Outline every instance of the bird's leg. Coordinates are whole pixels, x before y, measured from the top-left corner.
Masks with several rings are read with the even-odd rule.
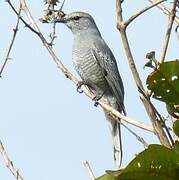
[[[94,93],[95,96],[94,97],[92,100],[95,102],[94,105],[94,106],[98,106],[98,100],[100,100],[104,94],[106,92],[99,89],[97,89]]]
[[[95,102],[94,105],[95,106],[99,105],[98,104],[98,100],[101,99],[105,92],[106,91],[104,91],[100,89],[96,86],[94,84],[92,85],[91,83],[84,81],[79,81],[77,84],[77,92],[82,93],[84,92],[80,89],[82,85],[85,85],[89,87],[92,91],[94,94],[94,96],[92,100]]]

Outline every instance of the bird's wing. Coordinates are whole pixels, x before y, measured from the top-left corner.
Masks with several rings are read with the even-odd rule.
[[[98,64],[99,64],[103,73],[116,98],[118,102],[120,107],[124,114],[126,114],[125,112],[125,108],[123,103],[124,99],[124,89],[121,77],[120,76],[117,66],[117,64],[114,56],[109,48],[103,40],[99,41],[95,41],[95,42],[91,51]]]

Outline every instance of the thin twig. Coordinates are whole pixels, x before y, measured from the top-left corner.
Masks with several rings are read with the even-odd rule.
[[[20,0],[20,2],[22,6],[22,8],[25,13],[27,17],[30,22],[30,25],[35,31],[40,32],[40,31],[36,23],[35,22],[35,21],[30,12],[27,5],[25,0]]]
[[[174,22],[176,12],[176,8],[177,6],[178,0],[174,0],[172,9],[169,16],[168,24],[165,36],[163,45],[161,53],[160,62],[161,63],[163,63],[166,55],[169,43],[171,33],[173,24]]]
[[[19,174],[19,170],[15,167],[13,163],[9,157],[1,141],[0,142],[0,152],[4,161],[4,162],[6,166],[17,180],[24,180],[22,176]]]
[[[114,113],[119,115],[117,116],[121,118],[119,119],[121,119],[130,124],[139,128],[146,130],[150,132],[153,132],[154,133],[153,125],[152,127],[150,124],[146,124],[142,122],[131,118],[127,116],[125,116],[120,113],[119,114],[116,112]]]
[[[145,12],[154,7],[155,6],[156,6],[161,3],[167,0],[160,0],[156,2],[150,5],[149,5],[143,9],[131,16],[128,20],[124,22],[124,24],[126,27],[134,20]]]
[[[171,11],[169,8],[162,4],[158,4],[157,7],[165,14],[169,16]],[[175,16],[175,21],[179,26],[179,17],[177,16]],[[156,3],[157,0],[147,0],[152,3]]]
[[[87,171],[89,174],[91,180],[95,180],[96,179],[92,170],[88,161],[86,161],[85,160],[84,165],[87,170]]]
[[[2,73],[7,63],[10,58],[9,58],[11,50],[12,50],[13,44],[14,44],[18,29],[20,20],[21,9],[21,5],[20,4],[19,10],[17,16],[17,22],[15,28],[13,30],[13,36],[9,47],[7,53],[4,63],[3,63],[1,68],[0,71],[0,77],[2,77]]]
[[[20,15],[19,19],[23,22],[26,27],[27,27],[33,32],[37,35],[40,36],[38,32],[33,28],[32,29],[31,25],[29,25]],[[18,11],[15,9],[10,0],[6,0],[6,1],[10,6],[17,16],[18,16]]]
[[[44,45],[52,57],[52,59],[56,64],[59,69],[64,73],[66,77],[73,81],[76,85],[78,82],[77,78],[71,73],[69,71],[63,64],[60,60],[56,55],[53,50],[49,45],[49,44],[44,37],[40,31],[40,30],[35,22],[32,21],[35,21],[31,19],[30,22],[32,22],[34,27],[36,28],[35,33],[42,41]],[[103,109],[112,114],[116,117],[116,120],[120,119],[119,118],[137,127],[144,129],[148,131],[153,132],[153,129],[151,125],[148,125],[130,118],[128,117],[123,116],[122,114],[107,104],[104,98],[102,98],[99,100],[99,104]],[[93,99],[94,97],[94,95],[86,88],[87,87],[83,85],[81,88],[84,93],[90,98]],[[30,29],[29,26],[27,22],[22,18],[21,19],[22,21],[33,33],[34,32],[34,28],[33,30],[31,26]],[[13,8],[11,7],[12,9],[16,14],[17,16],[17,11]],[[27,5],[25,4],[24,4],[26,8],[27,10]],[[30,15],[28,15],[28,17],[33,17]],[[23,4],[24,3],[26,2],[23,0]],[[30,13],[30,11],[26,12],[29,13]],[[11,5],[12,7],[12,4]]]
[[[54,40],[55,40],[57,36],[56,35],[56,23],[54,21],[53,26],[53,32],[49,35],[51,40],[50,39],[49,45],[52,47],[54,44]]]
[[[125,123],[120,122],[121,125],[127,129],[130,133],[136,137],[138,141],[142,143],[144,146],[144,148],[147,148],[148,147],[148,143],[143,139],[145,138],[143,138],[138,135],[132,130],[124,124]]]
[[[62,11],[63,8],[66,0],[62,0],[64,1],[62,3],[59,11]]]
[[[128,40],[126,30],[126,26],[124,25],[122,13],[122,5],[120,0],[116,0],[116,5],[117,23],[117,27],[120,33],[124,48],[127,58],[129,64],[135,81],[136,85],[138,89],[140,88],[144,93],[145,91],[143,85],[136,67],[133,57]],[[143,95],[142,94],[141,99],[142,101],[151,121],[154,128],[155,133],[162,144],[168,147],[170,147],[171,146],[169,141],[161,124],[157,117],[155,112],[153,110],[149,101],[150,101],[143,97]]]

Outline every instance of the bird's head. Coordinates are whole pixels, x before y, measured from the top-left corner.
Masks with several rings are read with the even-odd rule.
[[[63,16],[58,19],[57,18],[55,22],[64,23],[67,27],[71,29],[74,34],[80,33],[82,32],[93,31],[91,32],[96,31],[98,32],[98,30],[94,21],[92,17],[92,16],[87,13],[83,12],[73,12],[69,14],[64,14]]]

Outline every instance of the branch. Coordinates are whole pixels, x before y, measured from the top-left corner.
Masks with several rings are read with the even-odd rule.
[[[13,30],[14,34],[13,32],[13,36],[9,47],[7,53],[4,63],[3,63],[1,68],[0,71],[0,77],[2,77],[2,73],[6,65],[8,60],[10,59],[9,56],[13,46],[17,33],[20,20],[21,8],[21,4],[19,10],[19,11],[17,15],[17,22],[15,28]]]
[[[157,5],[157,7],[165,14],[169,16],[171,11],[171,10],[164,5],[162,4]],[[175,20],[174,20],[179,26],[179,17],[177,16],[175,16]],[[156,3],[156,0],[147,0],[152,3]]]
[[[92,170],[88,161],[86,161],[85,160],[84,165],[86,168],[89,174],[91,180],[95,180],[96,179]]]
[[[130,133],[134,135],[139,142],[143,144],[144,148],[148,147],[148,145],[146,141],[141,137],[135,133],[135,132],[125,125],[126,124],[121,123],[121,125],[127,129]]]
[[[151,5],[149,5],[143,9],[131,16],[128,20],[124,22],[124,24],[126,27],[134,20],[145,12],[152,8],[165,1],[167,0],[159,0],[157,1]]]
[[[115,115],[117,119],[116,120],[118,120],[118,118],[119,118],[132,125],[142,129],[145,130],[150,131],[148,132],[153,132],[154,134],[154,129],[152,125],[143,123],[143,122],[136,120],[133,119],[129,117],[123,115],[117,111],[116,112],[112,110],[114,109],[112,107],[111,110],[112,114],[113,114]],[[109,111],[109,108],[105,108],[108,109]]]
[[[0,152],[4,161],[4,162],[6,166],[17,180],[24,180],[22,176],[20,175],[18,170],[14,165],[12,161],[10,159],[1,141],[0,142]]]
[[[174,21],[176,12],[176,8],[178,3],[178,0],[174,0],[172,9],[169,15],[168,25],[167,28],[164,40],[164,42],[161,53],[160,62],[161,63],[163,63],[165,58],[169,43],[170,36],[171,34],[172,28]]]
[[[78,81],[76,77],[64,66],[61,60],[57,57],[52,48],[46,40],[42,34],[39,28],[33,19],[31,19],[31,15],[32,14],[28,15],[29,20],[33,26],[34,27],[29,26],[29,25],[21,16],[20,20],[33,32],[40,38],[43,44],[46,48],[51,56],[53,61],[54,61],[59,69],[60,70],[65,74],[65,76],[76,84],[78,83]],[[104,110],[112,114],[116,119],[117,120],[122,119],[128,123],[129,123],[135,126],[151,132],[154,132],[153,127],[150,125],[148,125],[130,118],[123,115],[116,110],[114,109],[105,102],[107,101],[103,98],[101,98],[98,103]],[[87,87],[83,85],[81,88],[81,89],[89,98],[93,99],[95,97]],[[23,0],[21,0],[21,2],[23,1],[23,4],[25,8],[22,9],[26,11],[26,14],[31,12],[27,9],[27,5],[25,1]],[[7,2],[11,4],[10,5],[12,9],[16,14],[17,16],[17,10],[16,12],[15,8],[12,8],[13,6],[10,1]],[[35,26],[35,30],[33,29]]]
[[[33,32],[37,35],[39,36],[39,33],[33,28],[20,16],[19,19],[23,22],[26,27],[27,27]],[[6,1],[10,6],[13,11],[14,11],[17,16],[18,16],[18,12],[17,11],[12,4],[10,0],[6,0]],[[22,8],[21,7],[21,9],[22,9]]]
[[[30,22],[30,26],[33,27],[31,28],[38,32],[40,33],[40,30],[35,22],[35,21],[32,16],[29,10],[25,0],[20,0],[20,1],[22,8],[25,13],[27,17]]]
[[[128,60],[129,65],[133,75],[137,88],[142,90],[144,93],[145,91],[141,80],[135,64],[128,40],[126,32],[126,27],[123,21],[122,11],[122,7],[121,0],[116,0],[116,5],[117,23],[117,27],[120,33],[125,52]],[[170,147],[171,146],[169,141],[164,131],[161,123],[157,117],[155,112],[151,106],[151,104],[150,100],[145,98],[141,93],[141,99],[148,114],[153,126],[155,133],[162,144],[168,147]],[[145,93],[146,95],[147,97],[147,94]]]

